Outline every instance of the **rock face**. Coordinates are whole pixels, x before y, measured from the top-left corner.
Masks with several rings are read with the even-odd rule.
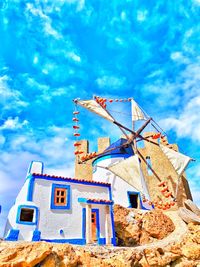
[[[148,212],[144,213],[135,209],[127,209],[119,205],[115,205],[114,207],[115,227],[117,239],[118,246],[132,246],[142,244],[146,244],[154,241],[154,239],[162,239],[167,236],[174,231],[175,227],[171,219],[160,211],[159,210],[155,210]]]
[[[176,229],[171,219],[162,212],[159,210],[153,210],[153,211],[146,213],[142,218],[142,227],[150,236],[155,238],[158,239],[162,239],[167,236]]]
[[[135,267],[196,267],[200,266],[200,225],[195,225],[191,223],[187,226],[182,227],[173,219],[176,229],[171,235],[169,233],[175,228],[169,217],[156,211],[146,213],[138,212],[132,209],[131,210],[116,206],[115,209],[115,221],[118,234],[121,238],[120,242],[124,243],[128,242],[129,247],[95,246],[75,246],[64,244],[60,244],[41,242],[0,242],[0,267],[73,267],[77,266],[90,267]],[[159,235],[159,230],[155,230],[158,224],[158,229],[162,230],[164,234]],[[182,235],[177,235],[177,226],[179,231]],[[143,242],[146,245],[135,245]],[[170,239],[172,235],[175,235],[175,239]],[[187,233],[181,229],[185,227]],[[136,246],[130,247],[131,243]]]

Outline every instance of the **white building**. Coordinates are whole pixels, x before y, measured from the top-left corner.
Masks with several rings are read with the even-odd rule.
[[[93,180],[103,182],[110,183],[112,187],[113,200],[115,204],[119,204],[125,207],[145,209],[152,209],[152,206],[149,205],[147,201],[143,201],[144,199],[149,200],[149,195],[148,191],[143,175],[141,171],[140,162],[138,156],[134,154],[132,147],[129,145],[123,147],[123,144],[127,143],[127,139],[120,138],[119,140],[112,144],[104,151],[103,155],[100,156],[93,161]]]
[[[62,242],[73,244],[86,244],[90,243],[105,244],[115,244],[115,239],[114,222],[112,206],[113,203],[110,184],[102,182],[81,180],[70,178],[66,178],[43,174],[43,164],[40,162],[32,162],[30,167],[24,184],[16,199],[15,203],[10,210],[8,217],[4,236],[5,240],[16,241],[16,240]]]

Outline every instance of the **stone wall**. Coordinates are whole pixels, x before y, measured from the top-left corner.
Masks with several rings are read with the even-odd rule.
[[[177,184],[178,176],[174,168],[168,159],[158,145],[158,140],[154,140],[151,138],[147,138],[156,144],[146,141],[144,141],[144,146],[138,149],[144,158],[150,157],[151,164],[157,175],[159,179],[153,174],[149,174],[146,163],[141,159],[141,167],[147,184],[151,199],[155,201],[163,199],[163,196],[157,184],[161,181],[167,181],[168,187],[171,192],[175,195],[176,186]],[[92,160],[87,161],[85,164],[79,164],[76,157],[75,164],[75,174],[76,178],[92,180]],[[181,179],[178,192],[177,201],[178,206],[183,206],[184,199],[192,199],[190,189],[184,173]],[[98,153],[103,152],[110,144],[110,139],[107,137],[103,138],[98,138]],[[178,152],[178,146],[175,144],[169,144],[166,137],[161,139],[160,138],[160,143],[169,147]],[[80,150],[82,150],[85,154],[93,151],[89,151],[89,144],[87,140],[82,140]],[[144,133],[144,137],[150,136],[155,133],[149,132]]]

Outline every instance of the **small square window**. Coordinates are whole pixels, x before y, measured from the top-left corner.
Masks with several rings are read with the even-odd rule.
[[[51,205],[51,209],[69,209],[70,207],[70,187],[69,185],[53,184],[52,187]]]
[[[25,208],[21,208],[20,217],[20,221],[23,222],[33,222],[34,210],[34,209]]]
[[[36,225],[38,221],[38,212],[39,212],[37,207],[33,206],[25,205],[19,205],[18,208],[16,222],[19,224]]]
[[[63,206],[66,205],[67,189],[65,188],[55,188],[55,196],[56,196],[54,200],[54,203],[56,206],[63,205]]]

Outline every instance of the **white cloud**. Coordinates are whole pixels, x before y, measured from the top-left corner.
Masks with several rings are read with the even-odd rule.
[[[148,11],[146,10],[141,10],[137,11],[137,20],[141,22],[145,21],[147,19]]]
[[[160,124],[167,130],[174,130],[176,133],[178,137],[187,137],[192,139],[192,140],[200,142],[200,134],[199,136],[200,128],[200,121],[199,117],[200,107],[200,96],[191,99],[185,106],[183,110],[180,115],[179,115],[175,118],[170,117],[165,119],[161,120]]]
[[[45,34],[53,36],[56,39],[61,39],[62,37],[62,36],[57,30],[53,28],[52,23],[52,22],[51,18],[44,14],[42,9],[40,5],[36,5],[38,6],[36,7],[32,4],[31,3],[27,3],[26,6],[27,11],[31,13],[33,15],[40,18],[43,22],[43,29]]]
[[[23,108],[27,106],[29,104],[22,100],[22,96],[20,92],[18,90],[12,89],[9,87],[8,83],[11,79],[6,75],[0,77],[0,103],[4,105],[4,110],[6,110],[13,109],[11,110]]]
[[[182,52],[178,51],[171,53],[170,57],[171,57],[172,60],[178,62],[188,64],[186,63],[190,63],[189,57],[188,59],[186,56],[184,56]]]
[[[119,77],[111,75],[112,76],[105,75],[101,77],[96,79],[96,82],[99,87],[99,88],[110,87],[115,90],[118,89],[119,89],[124,86],[124,85],[126,81],[125,77]]]
[[[16,180],[15,180],[5,171],[0,170],[0,194],[6,193],[10,191],[11,190],[15,190],[16,184],[17,184]]]
[[[127,15],[125,10],[123,10],[120,15],[122,21],[125,21],[127,19]]]
[[[79,56],[74,52],[69,52],[68,54],[67,52],[67,57],[72,60],[79,63],[81,62],[81,57]]]
[[[19,118],[17,117],[13,118],[9,117],[7,120],[6,119],[1,127],[0,125],[0,130],[5,130],[5,129],[9,130],[13,130],[20,129],[23,127],[28,125],[28,121],[27,120],[23,120],[23,122],[19,122]]]
[[[200,0],[193,0],[193,2],[199,5],[200,5]]]
[[[199,166],[198,161],[195,161],[190,168],[188,168],[187,172],[187,176],[190,187],[191,193],[192,191],[192,196],[195,203],[200,207],[200,182],[199,184],[200,178],[200,164]]]
[[[51,167],[47,167],[45,170],[45,173],[52,175],[54,175],[66,177],[73,178],[74,176],[74,162],[70,162],[70,163],[59,165],[55,168],[57,169]]]
[[[65,1],[69,4],[75,4],[77,6],[76,10],[79,11],[81,11],[85,6],[85,0],[67,0]]]
[[[4,145],[2,144],[4,144],[6,140],[4,136],[2,135],[0,135],[0,147]]]

